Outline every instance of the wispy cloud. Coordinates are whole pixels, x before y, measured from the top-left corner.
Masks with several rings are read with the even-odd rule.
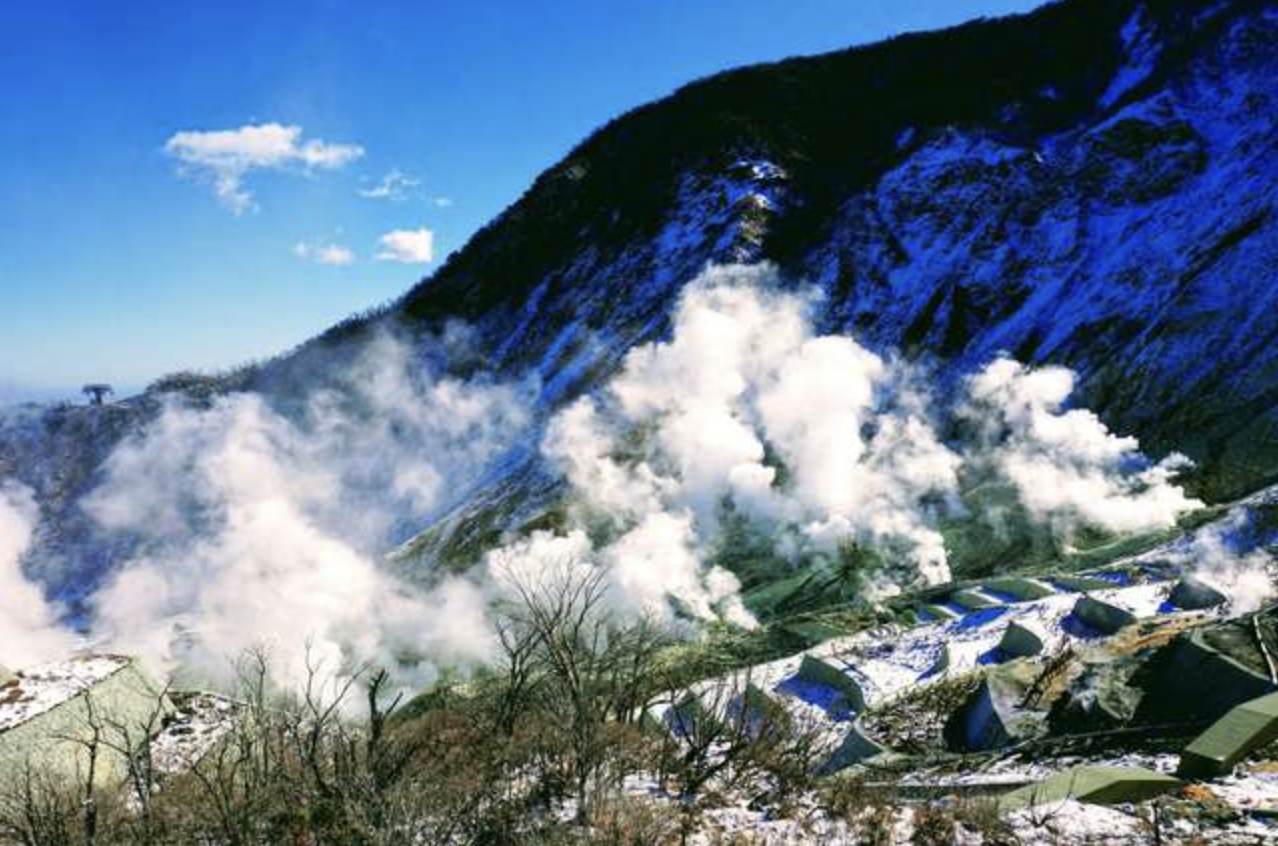
[[[444,209],[452,207],[453,201],[450,197],[439,195],[425,195],[416,190],[422,185],[421,180],[395,167],[387,172],[377,183],[357,189],[357,194],[366,199],[400,202],[413,198],[418,198],[431,208]]]
[[[379,240],[380,251],[376,254],[376,260],[406,263],[429,263],[433,258],[433,247],[434,233],[425,227],[414,230],[395,230],[382,235]]]
[[[264,123],[247,125],[234,129],[207,131],[181,131],[169,138],[164,147],[165,152],[179,162],[180,172],[210,183],[217,197],[237,215],[255,207],[252,193],[246,185],[247,175],[256,170],[299,170],[304,173],[338,169],[363,155],[365,150],[360,145],[331,143],[318,139],[304,139],[301,126]]]
[[[352,264],[355,259],[354,253],[347,247],[331,243],[309,242],[299,242],[293,246],[293,252],[297,257],[323,265],[336,266],[344,266]]]
[[[393,169],[382,177],[380,181],[371,187],[362,188],[357,191],[358,195],[367,199],[398,201],[405,201],[413,188],[420,186],[421,181],[398,169]]]

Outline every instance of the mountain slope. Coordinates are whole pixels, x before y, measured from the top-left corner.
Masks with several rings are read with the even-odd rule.
[[[1200,463],[1194,483],[1200,495],[1217,500],[1252,490],[1278,475],[1278,354],[1274,354],[1278,220],[1273,212],[1278,186],[1278,4],[1254,0],[1071,0],[1022,16],[900,38],[873,46],[726,72],[615,120],[584,142],[434,274],[385,312],[346,322],[288,356],[214,386],[218,390],[254,388],[282,404],[325,381],[336,357],[355,354],[378,327],[393,325],[423,337],[460,318],[474,326],[469,359],[513,378],[532,370],[540,379],[539,407],[543,412],[599,385],[633,346],[664,335],[678,290],[709,262],[771,260],[792,282],[812,281],[823,289],[822,330],[852,332],[867,346],[930,360],[941,382],[1005,349],[1025,361],[1064,363],[1080,372],[1081,399],[1117,430],[1134,433],[1155,455],[1179,448]],[[556,484],[537,464],[530,440],[500,462],[475,487],[455,492],[450,511],[402,551],[407,567],[437,560],[463,567],[504,531],[543,518]],[[54,425],[0,453],[14,475],[36,487],[45,507],[45,537],[62,546],[58,588],[81,590],[106,564],[79,550],[76,501],[111,442],[155,412],[151,397],[125,406],[130,419],[81,449],[52,446]]]
[[[707,261],[769,259],[795,279],[816,280],[828,294],[825,329],[853,331],[865,342],[965,364],[1005,349],[1027,360],[1066,363],[1082,373],[1084,399],[1118,429],[1133,431],[1159,451],[1177,446],[1204,464],[1200,485],[1209,496],[1235,495],[1272,477],[1275,464],[1273,322],[1265,318],[1278,290],[1270,279],[1278,229],[1272,212],[1278,168],[1273,145],[1277,10],[1266,3],[1080,2],[1050,6],[1032,15],[903,38],[872,47],[723,74],[616,121],[584,143],[435,275],[405,296],[396,313],[418,324],[459,316],[474,321],[504,371],[534,365],[547,376],[547,400],[556,401],[610,369],[632,344],[661,335],[673,293]]]
[[[635,344],[662,335],[674,293],[708,261],[772,260],[792,279],[816,281],[826,293],[823,329],[853,332],[864,344],[939,360],[943,377],[1007,350],[1025,361],[1065,363],[1081,374],[1081,399],[1118,430],[1136,433],[1154,452],[1184,450],[1201,465],[1193,485],[1208,498],[1233,497],[1273,479],[1277,461],[1272,309],[1278,293],[1271,271],[1278,245],[1273,209],[1278,171],[1274,142],[1278,11],[1267,3],[1081,2],[1046,7],[1033,15],[905,37],[877,46],[722,74],[612,123],[542,177],[526,196],[398,305],[397,317],[426,325],[457,315],[473,320],[504,370],[534,367],[546,378],[545,400],[552,403],[596,383]]]

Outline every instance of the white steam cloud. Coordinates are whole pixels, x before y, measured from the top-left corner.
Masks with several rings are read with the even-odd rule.
[[[962,382],[956,402],[936,401],[918,369],[865,348],[848,336],[818,334],[813,325],[814,293],[784,291],[771,266],[712,266],[686,287],[674,312],[670,339],[634,348],[609,384],[552,415],[540,440],[542,456],[566,480],[572,494],[566,530],[535,532],[492,552],[473,576],[444,578],[428,591],[412,588],[382,567],[382,555],[395,540],[424,526],[531,430],[528,397],[512,386],[439,376],[413,348],[383,335],[333,382],[284,410],[256,394],[229,394],[203,409],[172,401],[144,432],[121,445],[103,467],[104,480],[84,505],[103,530],[133,541],[136,552],[95,597],[94,633],[107,644],[218,681],[244,649],[267,646],[282,685],[304,683],[308,658],[333,673],[369,661],[397,670],[405,683],[425,682],[439,663],[482,662],[491,650],[490,606],[513,589],[579,571],[603,574],[614,610],[677,624],[714,620],[752,626],[737,577],[718,562],[742,520],[783,565],[830,562],[846,540],[870,548],[883,566],[859,587],[871,597],[950,578],[942,520],[975,518],[961,505],[967,486],[991,482],[1014,494],[1030,521],[1066,536],[1082,527],[1127,533],[1171,526],[1180,514],[1199,505],[1171,481],[1184,458],[1149,463],[1134,439],[1115,436],[1089,411],[1067,408],[1074,376],[1061,368],[1032,369],[1002,358]],[[0,604],[27,590],[16,565],[30,533],[30,498],[10,492],[0,508],[0,588]],[[24,630],[50,630],[51,612],[23,599]],[[458,344],[456,328],[440,339],[445,352]]]
[[[410,673],[423,657],[462,662],[482,659],[486,646],[483,595],[470,582],[445,580],[428,594],[414,591],[380,567],[380,553],[398,521],[427,519],[449,488],[466,484],[527,425],[524,407],[515,389],[434,377],[417,363],[407,346],[384,337],[373,344],[347,375],[343,387],[311,395],[303,411],[290,420],[254,394],[230,395],[204,411],[171,403],[143,435],[122,445],[106,463],[106,479],[85,505],[103,528],[137,537],[140,551],[95,598],[97,634],[115,647],[138,652],[168,667],[176,663],[216,681],[230,670],[229,660],[250,648],[267,647],[282,685],[303,683],[309,658],[333,673],[369,660]],[[433,669],[427,662],[416,669],[418,682]]]
[[[813,297],[779,292],[770,267],[712,266],[685,290],[674,317],[671,341],[635,348],[600,400],[583,399],[552,420],[543,450],[562,471],[590,509],[616,516],[626,530],[601,556],[649,606],[667,592],[699,616],[722,604],[735,620],[747,619],[739,602],[728,602],[735,590],[735,576],[704,564],[706,547],[716,539],[725,501],[775,535],[794,537],[801,546],[828,553],[845,537],[900,551],[899,559],[926,582],[948,578],[943,538],[932,524],[932,509],[956,492],[959,458],[939,441],[907,386],[905,372],[844,336],[815,336],[809,317]]]
[[[544,456],[564,474],[581,506],[575,515],[579,528],[557,538],[546,532],[492,554],[489,566],[514,573],[557,572],[567,560],[604,568],[620,605],[670,617],[675,606],[687,616],[750,622],[733,575],[710,562],[725,506],[752,521],[789,558],[830,555],[841,540],[853,540],[876,550],[887,569],[862,588],[874,594],[946,580],[951,575],[939,518],[959,514],[962,479],[977,474],[1014,489],[1030,518],[1066,535],[1082,525],[1119,533],[1170,527],[1178,515],[1199,505],[1170,480],[1187,462],[1177,455],[1153,466],[1140,455],[1135,439],[1115,437],[1090,411],[1066,409],[1074,377],[1064,368],[1028,369],[1009,359],[998,359],[967,381],[965,394],[952,409],[931,408],[918,372],[862,347],[852,337],[816,334],[809,315],[816,297],[780,291],[775,272],[767,265],[710,267],[684,290],[674,316],[671,340],[635,348],[599,397],[581,399],[551,419],[543,445]],[[978,421],[976,442],[947,445],[938,433],[946,422]]]
[[[1074,388],[1074,373],[1058,366],[1032,370],[1011,359],[1001,357],[968,380],[969,405],[961,412],[983,426],[985,441],[974,455],[976,462],[987,462],[1014,486],[1021,502],[1033,518],[1047,522],[1066,534],[1082,525],[1123,533],[1171,528],[1180,515],[1202,506],[1171,481],[1177,473],[1189,467],[1189,459],[1175,452],[1155,465],[1145,459],[1135,438],[1114,436],[1091,410],[1064,408]]]
[[[22,569],[22,559],[30,545],[37,516],[37,509],[30,489],[13,483],[0,484],[0,663],[11,668],[19,668],[61,656],[74,645],[75,637],[59,625],[57,609],[47,601],[39,585],[26,578]]]
[[[1200,580],[1217,589],[1228,598],[1232,612],[1241,614],[1258,610],[1278,595],[1278,570],[1272,557],[1264,550],[1239,539],[1247,533],[1249,516],[1246,509],[1239,509],[1227,519],[1198,531],[1178,557],[1178,561]]]

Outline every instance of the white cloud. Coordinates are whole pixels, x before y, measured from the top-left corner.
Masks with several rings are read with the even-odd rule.
[[[433,258],[433,249],[434,233],[425,227],[414,230],[395,230],[382,235],[379,240],[380,251],[376,255],[376,260],[406,263],[429,263]]]
[[[329,143],[318,139],[304,140],[301,126],[265,123],[246,125],[235,129],[208,131],[182,131],[173,135],[165,144],[164,151],[178,161],[182,172],[211,183],[218,198],[237,215],[254,207],[253,195],[245,184],[246,177],[254,170],[280,170],[299,169],[303,172],[338,169],[363,155],[364,149],[358,145]]]
[[[423,200],[427,206],[437,209],[446,209],[453,206],[453,200],[449,197],[441,195],[423,195],[414,190],[422,185],[421,180],[396,168],[389,171],[375,184],[357,189],[357,195],[366,199],[402,202],[413,196]]]
[[[399,201],[406,199],[411,190],[421,184],[419,180],[397,169],[392,169],[374,186],[357,190],[359,196],[368,199]]]
[[[349,248],[335,244],[327,244],[315,242],[298,242],[293,249],[294,254],[302,259],[329,266],[344,266],[352,264],[355,259],[353,252]]]

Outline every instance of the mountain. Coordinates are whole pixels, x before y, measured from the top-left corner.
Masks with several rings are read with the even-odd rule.
[[[92,529],[78,507],[115,443],[153,417],[164,389],[205,395],[253,389],[283,406],[326,380],[334,361],[353,357],[386,325],[415,337],[441,334],[458,319],[471,325],[464,369],[481,365],[503,375],[537,374],[540,415],[598,387],[635,345],[665,336],[677,294],[708,262],[773,262],[787,280],[821,287],[820,329],[853,334],[872,350],[898,350],[929,364],[941,384],[1005,351],[1026,362],[1067,364],[1080,375],[1078,399],[1157,456],[1179,449],[1196,461],[1192,490],[1206,500],[1232,499],[1278,478],[1278,355],[1275,351],[1278,249],[1278,3],[1255,0],[1066,0],[1024,15],[901,37],[876,45],[724,72],[616,119],[584,141],[439,269],[389,308],[342,323],[285,357],[217,379],[176,378],[111,409],[65,408],[8,417],[0,430],[0,471],[34,487],[42,507],[46,579],[72,601],[89,594],[116,552],[90,543]],[[557,490],[527,441],[413,530],[403,530],[402,566],[465,566],[506,531],[544,519]]]
[[[549,402],[588,387],[634,344],[661,335],[673,295],[706,261],[771,260],[791,278],[816,281],[827,292],[826,329],[850,331],[875,348],[903,348],[961,366],[1006,349],[1025,361],[1065,363],[1083,374],[1083,399],[1118,429],[1135,433],[1156,450],[1182,449],[1204,465],[1199,485],[1211,497],[1233,496],[1272,477],[1275,463],[1273,336],[1274,194],[1275,8],[1268,3],[1083,2],[1050,5],[1031,15],[899,38],[876,46],[724,73],[612,122],[540,178],[526,195],[396,307],[408,320],[427,324],[458,316],[476,324],[489,354],[505,371],[532,364],[546,375]]]

